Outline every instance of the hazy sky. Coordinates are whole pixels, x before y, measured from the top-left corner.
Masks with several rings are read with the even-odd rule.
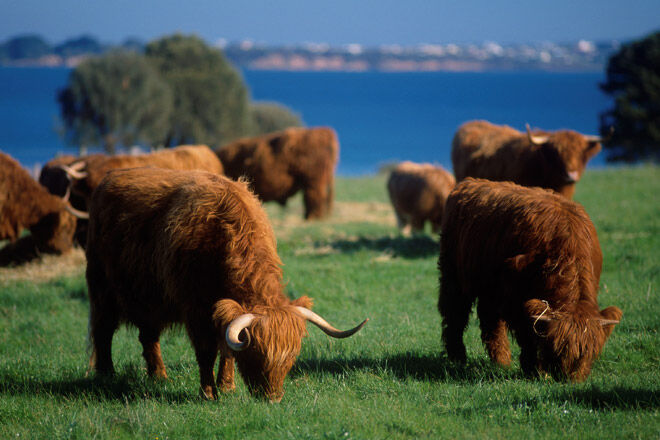
[[[15,34],[38,33],[54,44],[84,34],[90,34],[107,43],[118,43],[131,36],[147,41],[173,32],[194,33],[212,43],[222,38],[231,41],[249,39],[259,42],[274,44],[310,42],[326,42],[334,45],[356,43],[368,45],[433,43],[497,41],[501,43],[520,42],[631,39],[660,29],[660,0],[445,0],[167,0],[0,0],[0,42]]]

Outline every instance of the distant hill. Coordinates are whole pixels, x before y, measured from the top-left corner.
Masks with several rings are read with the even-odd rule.
[[[272,46],[245,41],[218,44],[231,62],[242,68],[269,70],[322,71],[518,71],[522,70],[551,71],[602,71],[609,56],[621,46],[618,41],[594,42],[581,40],[577,42],[557,43],[515,44],[503,45],[493,42],[466,45],[450,44],[425,44],[413,46],[388,45],[368,47],[356,44],[335,47],[325,44],[305,44],[290,46]],[[0,44],[0,64],[14,66],[75,66],[86,57],[103,53],[108,50],[121,48],[126,50],[143,51],[145,43],[133,37],[118,45],[103,44],[92,36],[85,35],[52,45],[37,34],[15,36]]]

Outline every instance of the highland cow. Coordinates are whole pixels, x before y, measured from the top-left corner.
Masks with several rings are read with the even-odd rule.
[[[71,248],[73,235],[76,225],[76,218],[66,211],[66,201],[49,193],[40,185],[12,158],[6,154],[0,152],[0,240],[8,240],[14,244],[24,229],[29,229],[31,234],[22,247],[7,246],[3,250],[0,260],[0,264],[4,265],[16,262],[22,262],[24,255],[18,255],[17,251],[23,252],[28,251],[32,253],[63,253]]]
[[[60,165],[67,173],[72,182],[72,195],[82,196],[87,206],[94,190],[109,171],[115,169],[123,169],[150,166],[167,169],[180,170],[201,170],[219,174],[223,173],[222,165],[213,152],[206,145],[186,145],[145,154],[135,155],[121,155],[109,156],[98,154],[87,156],[67,165]]]
[[[396,214],[398,225],[404,235],[408,235],[412,231],[423,231],[425,222],[430,221],[434,233],[440,230],[442,215],[446,198],[455,184],[454,177],[441,167],[428,164],[419,164],[406,161],[396,166],[391,173],[387,183],[387,188],[391,202]]]
[[[511,362],[507,331],[511,331],[521,348],[520,361],[523,371],[529,374],[539,371],[552,374],[556,378],[582,382],[590,373],[592,364],[623,314],[619,308],[612,306],[599,311],[597,299],[602,262],[602,255],[595,228],[582,207],[566,198],[540,188],[529,188],[510,183],[468,178],[457,185],[447,199],[442,226],[439,264],[441,285],[438,306],[442,319],[442,337],[449,359],[463,361],[466,355],[462,338],[473,303],[477,302],[477,313],[480,321],[481,337],[491,360],[504,366]]]
[[[317,219],[330,215],[334,194],[334,173],[338,158],[339,148],[336,133],[330,128],[319,127],[315,128],[293,128],[257,137],[240,139],[216,150],[225,170],[226,175],[234,179],[245,176],[250,182],[251,188],[260,199],[265,202],[274,200],[284,206],[289,198],[299,191],[303,191],[304,197],[305,219]]]
[[[469,121],[458,128],[452,143],[452,161],[457,183],[467,177],[482,178],[497,181],[510,181],[525,186],[535,186],[550,189],[568,198],[572,198],[575,190],[575,185],[581,177],[588,161],[601,150],[600,137],[583,135],[569,130],[561,130],[550,133],[544,132],[532,132],[527,127],[527,133],[522,133],[508,126],[498,126],[485,121]]]
[[[251,393],[279,402],[283,394],[283,381],[299,353],[307,319],[332,337],[347,337],[358,331],[365,323],[342,333],[310,310],[313,301],[305,296],[292,301],[283,294],[281,262],[277,254],[274,234],[260,203],[243,182],[237,182],[220,175],[199,171],[185,172],[153,168],[110,171],[97,188],[91,201],[86,273],[90,302],[90,336],[94,348],[90,364],[100,373],[112,373],[111,344],[113,334],[120,323],[132,324],[138,329],[149,376],[167,377],[160,351],[159,336],[164,329],[176,323],[184,324],[196,353],[203,396],[212,399],[218,395],[213,372],[216,356],[220,350],[217,385],[222,392],[234,390],[234,359]]]

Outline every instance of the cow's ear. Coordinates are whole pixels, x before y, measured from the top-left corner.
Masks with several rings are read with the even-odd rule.
[[[224,299],[216,302],[213,316],[213,320],[216,326],[219,327],[225,326],[239,316],[247,313],[246,309],[234,300],[228,299]]]
[[[621,319],[622,315],[622,310],[615,306],[611,306],[602,310],[600,313],[602,317],[601,325],[602,325],[607,337],[611,334],[615,326]]]
[[[589,141],[587,147],[584,152],[585,162],[589,160],[599,152],[601,151],[602,147],[600,142],[596,141]]]
[[[535,254],[530,253],[528,254],[520,254],[505,260],[506,264],[512,269],[516,271],[521,271],[531,264],[535,259]]]
[[[313,305],[313,300],[307,296],[305,295],[292,301],[291,305],[296,306],[303,307],[307,309],[311,310]]]

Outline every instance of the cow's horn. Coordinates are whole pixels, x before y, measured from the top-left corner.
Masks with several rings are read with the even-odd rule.
[[[247,328],[256,317],[254,314],[243,314],[231,321],[226,330],[225,338],[228,345],[233,351],[242,351],[250,345],[251,340],[249,332]],[[242,342],[239,338],[239,335],[245,329],[246,340]]]
[[[589,142],[602,142],[602,138],[601,136],[593,135],[584,135],[584,138]]]
[[[608,325],[614,325],[619,323],[621,321],[616,320],[602,319],[598,319],[599,323],[603,326]]]
[[[82,211],[78,210],[70,205],[71,204],[67,203],[65,205],[65,210],[71,214],[72,215],[78,218],[78,219],[87,220],[89,219],[89,213]]]
[[[86,178],[89,174],[86,172],[81,172],[80,170],[81,166],[78,164],[84,165],[83,161],[75,164],[70,167],[65,165],[59,165],[60,168],[66,172],[69,177],[79,180]]]
[[[528,137],[531,143],[535,145],[541,145],[547,142],[548,138],[548,136],[535,136],[531,133],[531,129],[528,123],[526,125],[526,129]]]
[[[549,322],[553,320],[551,317],[543,315],[532,315],[531,318],[532,318],[536,321],[540,321]]]
[[[328,335],[335,338],[346,338],[356,333],[367,323],[369,319],[365,319],[362,323],[350,330],[342,331],[335,328],[326,321],[320,316],[314,312],[304,307],[296,306],[295,309],[299,315],[315,325]]]

